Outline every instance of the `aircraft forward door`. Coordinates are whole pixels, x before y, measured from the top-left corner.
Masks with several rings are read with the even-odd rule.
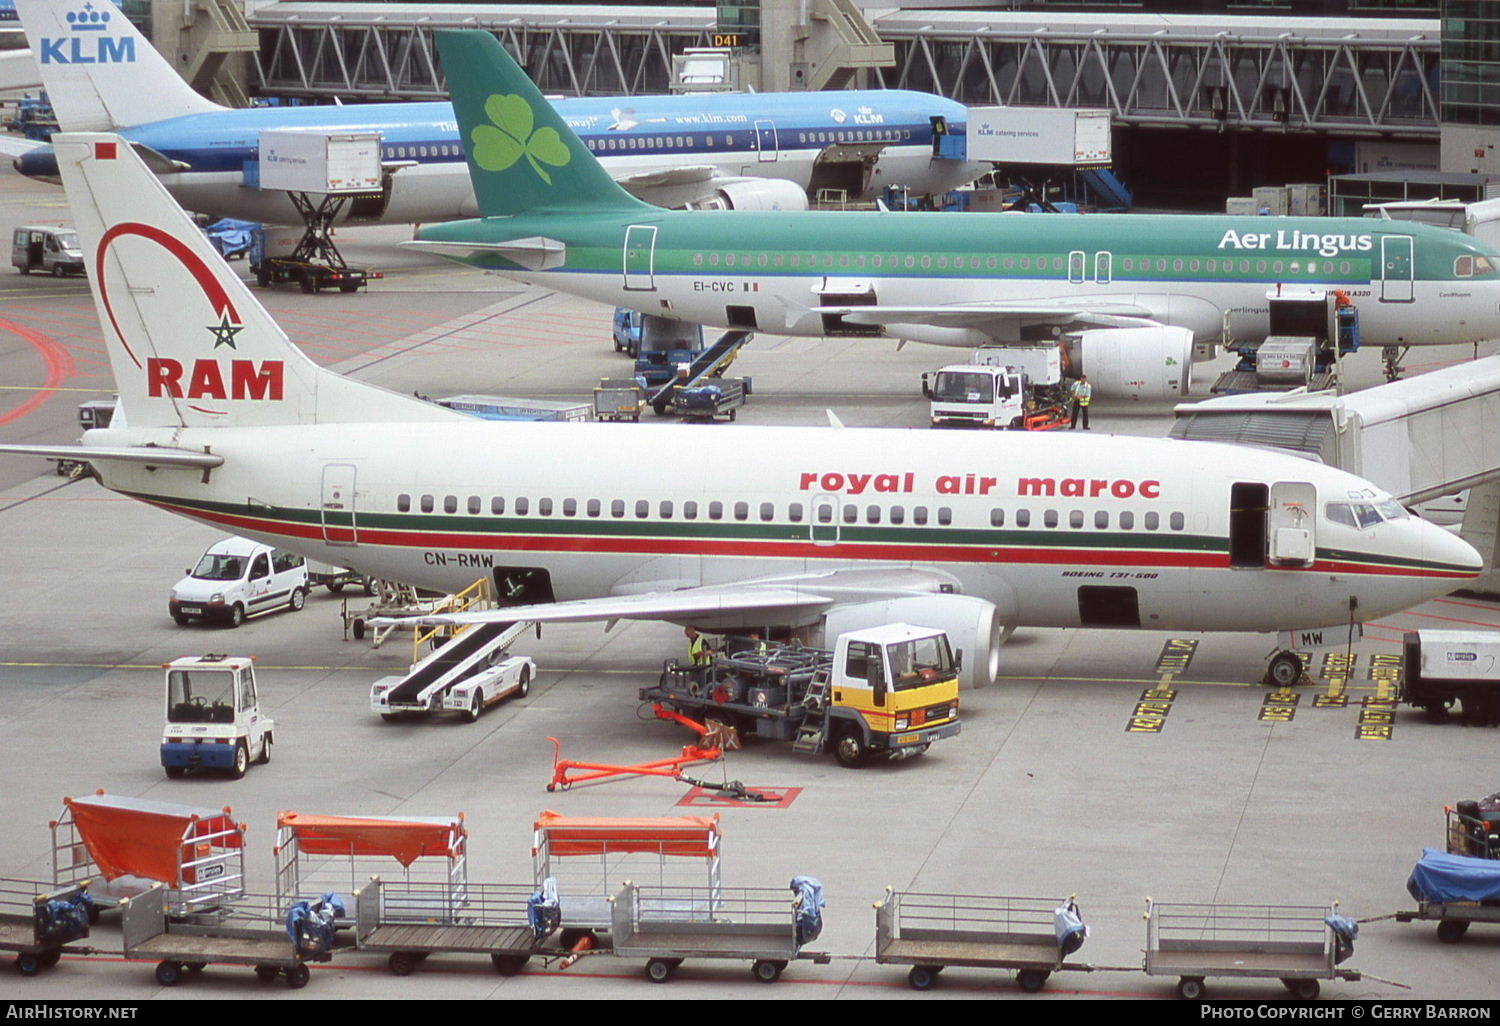
[[[633,225],[627,227],[623,250],[624,289],[636,291],[654,291],[654,250],[657,233],[657,226]]]
[[[355,498],[356,467],[351,464],[328,464],[323,468],[320,510],[323,538],[328,544],[353,546],[358,544]]]
[[[1381,302],[1410,302],[1414,300],[1414,259],[1413,238],[1409,236],[1382,236],[1381,241]]]
[[[1309,482],[1278,482],[1271,486],[1268,516],[1268,565],[1283,567],[1308,567],[1313,565],[1316,555],[1315,532],[1316,488]]]
[[[756,120],[755,125],[755,133],[758,156],[758,163],[775,162],[779,159],[779,144],[776,126],[773,121],[765,120]]]

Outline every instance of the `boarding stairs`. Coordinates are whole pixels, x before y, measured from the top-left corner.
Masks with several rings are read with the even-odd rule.
[[[670,405],[675,388],[690,388],[702,383],[705,379],[719,374],[733,362],[741,348],[753,338],[753,332],[742,330],[732,330],[726,332],[712,345],[703,350],[691,363],[686,379],[676,376],[671,378],[649,397],[648,402],[660,412]]]
[[[482,623],[458,634],[412,666],[407,676],[388,693],[387,699],[392,713],[407,712],[423,712],[440,707],[447,691],[474,674],[486,669],[531,625],[527,622]]]

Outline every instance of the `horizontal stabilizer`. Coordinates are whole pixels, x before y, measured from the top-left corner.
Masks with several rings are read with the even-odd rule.
[[[134,447],[103,447],[48,445],[0,444],[0,453],[37,456],[45,459],[95,462],[104,461],[125,462],[160,467],[180,467],[211,470],[224,464],[224,457],[210,453],[163,447],[146,446]]]
[[[491,254],[498,256],[531,270],[545,270],[563,266],[566,259],[566,246],[561,241],[544,237],[536,236],[496,243],[428,240],[403,241],[401,245],[453,258]]]

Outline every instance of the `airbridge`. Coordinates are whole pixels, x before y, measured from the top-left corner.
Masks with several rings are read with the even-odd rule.
[[[1285,449],[1306,454],[1365,478],[1383,488],[1407,505],[1467,490],[1470,494],[1460,534],[1485,556],[1487,569],[1476,587],[1484,592],[1500,592],[1497,537],[1500,533],[1500,358],[1499,354],[1342,396],[1324,392],[1263,393],[1227,396],[1176,407],[1172,437]]]

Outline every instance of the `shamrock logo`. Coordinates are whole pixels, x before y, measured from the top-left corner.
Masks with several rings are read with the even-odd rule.
[[[483,107],[492,124],[476,126],[470,135],[474,144],[473,156],[476,164],[488,171],[503,171],[514,165],[524,156],[544,182],[551,186],[552,179],[541,163],[560,168],[570,162],[571,154],[558,132],[549,126],[534,129],[534,113],[522,95],[491,95]]]

